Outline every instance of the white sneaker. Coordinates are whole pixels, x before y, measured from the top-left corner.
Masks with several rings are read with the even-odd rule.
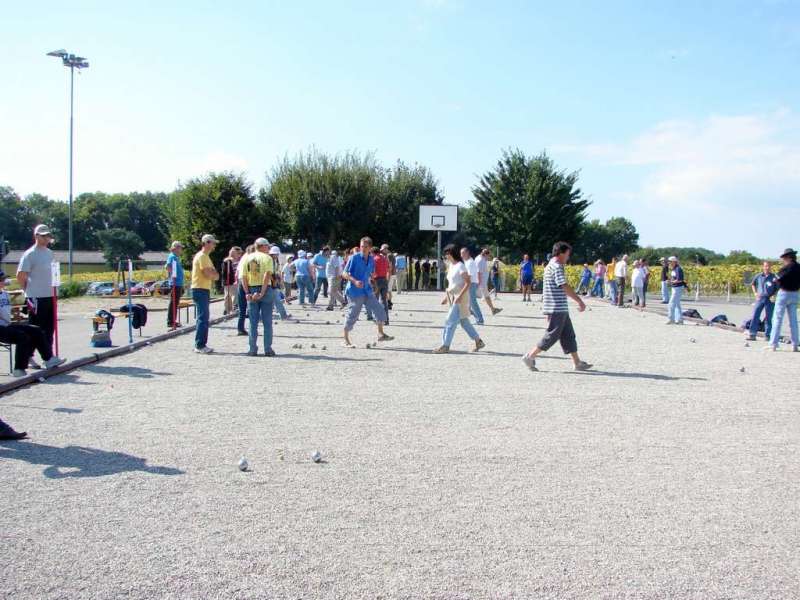
[[[40,364],[31,357],[29,360],[29,368],[37,370],[41,369],[41,368]]]
[[[46,369],[50,369],[58,366],[66,362],[66,359],[54,356],[44,363]]]
[[[28,374],[25,370],[19,369],[14,369],[12,373],[13,378],[19,378],[24,377]]]
[[[766,351],[771,351],[775,352],[778,351],[778,347],[776,346],[768,345],[761,350]]]
[[[535,364],[535,359],[528,354],[522,356],[522,360],[528,369],[532,371],[538,371],[538,370]]]
[[[200,348],[195,348],[193,352],[203,354],[208,354],[213,353],[213,349],[207,346]]]
[[[675,324],[674,321],[670,320],[669,320],[664,324],[668,325],[672,325]]]

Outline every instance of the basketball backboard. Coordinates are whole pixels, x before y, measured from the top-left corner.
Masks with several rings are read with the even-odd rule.
[[[457,231],[457,223],[458,207],[455,205],[420,205],[419,210],[419,229],[422,231]]]

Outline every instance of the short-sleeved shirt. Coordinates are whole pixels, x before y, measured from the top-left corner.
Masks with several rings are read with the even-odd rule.
[[[294,282],[294,271],[295,273],[294,261],[292,262],[288,262],[282,269],[282,275],[284,283],[288,283],[290,284]]]
[[[426,260],[422,264],[422,269],[424,272],[428,272],[431,270],[431,266],[430,262]]]
[[[299,276],[310,277],[310,265],[309,260],[305,258],[301,258],[294,261],[296,275]]]
[[[175,285],[181,287],[184,285],[184,269],[178,256],[171,252],[170,252],[166,261],[165,267],[170,276],[170,280],[172,280],[174,276]]]
[[[456,294],[462,290],[466,281],[466,277],[469,273],[466,265],[462,261],[452,263],[449,267],[447,273],[448,286],[447,291],[453,294]]]
[[[11,322],[11,303],[10,298],[7,292],[4,290],[0,292],[0,326],[8,326]]]
[[[585,281],[588,281],[591,277],[592,273],[590,269],[588,267],[584,267],[584,268],[581,275],[581,279]]]
[[[313,257],[312,262],[316,269],[317,277],[326,278],[326,268],[329,258],[324,256],[322,253],[318,253]]]
[[[486,283],[488,279],[489,269],[489,263],[485,256],[479,254],[475,261],[478,268],[478,271],[481,276],[482,283]]]
[[[756,292],[759,297],[772,295],[776,289],[774,283],[776,280],[776,276],[772,273],[765,275],[760,273],[754,277],[752,284],[756,289]]]
[[[677,266],[671,270],[670,277],[670,285],[673,287],[685,287],[684,274],[683,269],[679,265],[675,265]]]
[[[626,278],[628,274],[627,262],[623,260],[616,263],[614,272],[614,276],[618,278]]]
[[[379,253],[373,256],[374,262],[374,274],[376,278],[387,278],[389,273],[390,264],[388,260],[383,254]]]
[[[564,267],[554,256],[549,262],[544,271],[543,284],[543,307],[542,312],[545,314],[551,314],[564,312],[568,312],[567,297],[563,287],[567,282]]]
[[[213,268],[213,264],[208,254],[207,254],[201,250],[193,257],[191,279],[191,287],[194,289],[201,289],[210,290],[212,285],[212,279],[208,277],[203,273],[203,269],[208,268]]]
[[[523,261],[520,266],[520,275],[527,279],[533,279],[533,265],[531,261]]]
[[[345,272],[357,280],[362,282],[363,288],[358,288],[350,281],[347,286],[345,292],[350,297],[366,296],[371,294],[370,278],[375,268],[375,262],[372,256],[367,256],[365,259],[362,253],[358,253],[351,256],[345,268]]]
[[[471,284],[478,284],[478,266],[473,258],[471,258],[464,262],[464,264],[470,277]]]
[[[342,259],[338,254],[330,257],[327,263],[325,272],[328,279],[332,279],[341,275],[342,265]]]
[[[25,293],[28,298],[52,297],[53,293],[52,284],[52,264],[54,261],[54,253],[48,248],[41,248],[35,245],[27,249],[23,254],[19,263],[17,272],[24,272],[28,274],[28,280]]]
[[[245,256],[242,260],[244,264],[242,268],[242,273],[247,283],[248,287],[263,285],[265,275],[268,273],[274,273],[274,266],[272,258],[268,254],[258,251]]]
[[[406,256],[402,255],[397,255],[395,259],[395,266],[396,270],[406,270],[407,266]]]

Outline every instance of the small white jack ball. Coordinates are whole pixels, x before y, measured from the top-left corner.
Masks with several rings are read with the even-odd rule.
[[[248,461],[245,457],[241,457],[238,463],[238,469],[243,472],[244,472],[248,471],[249,467],[249,465]]]
[[[318,463],[322,460],[322,456],[320,452],[316,451],[312,454],[311,458],[313,462]]]

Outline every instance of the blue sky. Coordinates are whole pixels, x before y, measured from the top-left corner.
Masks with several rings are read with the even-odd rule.
[[[503,148],[518,147],[532,154],[546,149],[563,169],[581,169],[581,187],[592,199],[590,218],[628,217],[637,225],[644,245],[703,245],[723,252],[742,247],[772,257],[785,247],[800,244],[800,1],[652,2],[472,2],[457,0],[419,0],[403,2],[340,2],[7,3],[0,26],[4,89],[0,99],[0,184],[61,198],[66,197],[68,71],[44,53],[61,47],[89,58],[91,67],[76,78],[76,191],[170,190],[181,180],[212,170],[242,170],[259,186],[277,159],[313,145],[324,151],[371,150],[386,164],[399,159],[428,165],[443,184],[448,203],[467,203],[477,175],[493,166]]]

